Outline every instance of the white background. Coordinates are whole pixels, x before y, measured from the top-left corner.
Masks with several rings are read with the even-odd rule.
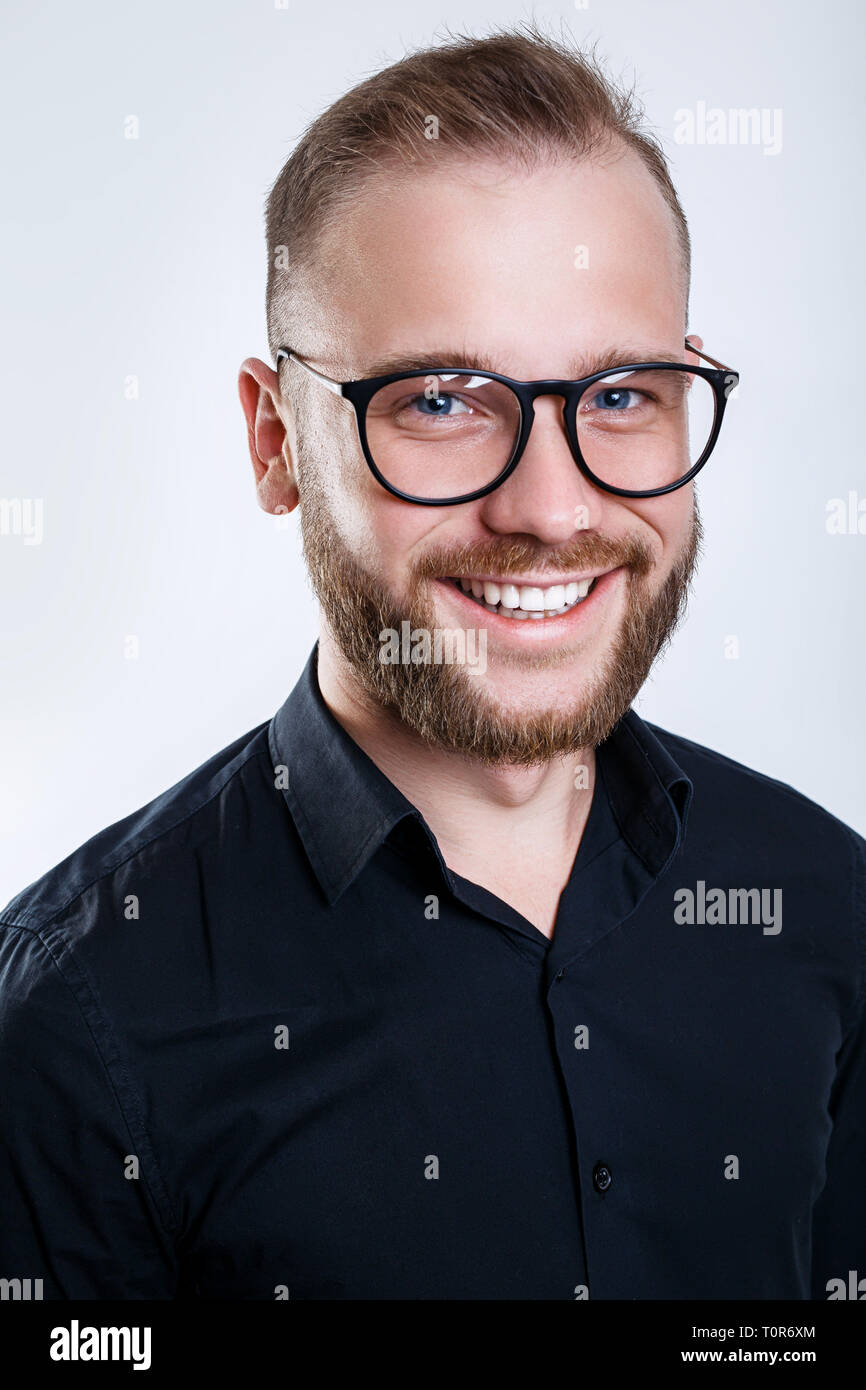
[[[28,547],[20,534],[0,534],[2,589],[1,903],[99,829],[140,806],[248,729],[270,718],[295,682],[316,636],[316,609],[303,571],[296,513],[283,526],[257,509],[235,378],[245,355],[266,357],[264,195],[307,122],[354,83],[447,26],[476,33],[531,16],[593,41],[615,77],[637,78],[651,124],[663,139],[695,242],[691,323],[711,354],[740,369],[743,382],[699,491],[708,540],[688,619],[637,705],[643,716],[794,785],[866,834],[866,620],[866,535],[828,535],[826,503],[853,490],[864,500],[863,279],[863,7],[854,0],[761,0],[590,3],[589,7],[381,0],[323,5],[149,0],[145,6],[6,2],[2,83],[3,197],[2,498],[43,499],[44,541]],[[761,145],[677,145],[675,112],[698,105],[782,109],[782,152],[766,156]],[[128,116],[139,118],[140,139],[123,138]],[[127,376],[139,378],[139,400],[124,398]],[[137,661],[124,655],[130,634],[141,644]],[[724,655],[730,636],[740,644],[736,660]]]

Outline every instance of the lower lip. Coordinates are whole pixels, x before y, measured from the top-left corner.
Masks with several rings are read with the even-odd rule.
[[[601,576],[588,596],[564,614],[555,617],[515,619],[491,611],[472,599],[458,586],[447,580],[436,580],[438,585],[456,598],[463,610],[474,615],[476,627],[489,627],[498,635],[512,635],[522,643],[541,643],[574,635],[606,606],[626,572],[620,567]]]

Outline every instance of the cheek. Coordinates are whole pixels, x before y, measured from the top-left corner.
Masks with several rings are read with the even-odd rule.
[[[389,493],[378,481],[369,469],[358,441],[354,415],[345,416],[335,401],[336,411],[319,437],[318,457],[320,474],[324,479],[322,494],[325,505],[324,524],[334,524],[344,545],[354,559],[395,593],[405,591],[413,562],[434,539],[440,540],[454,523],[447,509],[427,508],[407,503]],[[323,446],[327,438],[327,455]]]
[[[358,442],[353,412],[349,413],[335,404],[332,413],[319,423],[312,435],[307,434],[306,445],[311,473],[315,479],[315,488],[322,527],[333,527],[352,557],[372,569],[374,555],[379,549],[379,532],[384,529],[378,515],[382,501],[387,495],[369,471]]]
[[[338,531],[343,543],[357,562],[371,575],[375,576],[394,592],[403,591],[414,558],[423,552],[425,538],[437,528],[438,522],[433,510],[408,504],[390,494],[378,482],[367,467],[362,455],[339,458],[337,472],[328,489],[330,520]]]
[[[694,516],[694,499],[693,484],[688,485],[663,497],[638,500],[632,504],[631,509],[638,524],[636,530],[651,549],[659,577],[665,577],[686,545],[692,529]]]
[[[367,499],[367,509],[365,514],[366,530],[359,558],[369,572],[374,574],[395,594],[408,592],[410,572],[427,549],[442,537],[432,538],[438,524],[432,515],[433,510],[404,503],[377,488],[378,496]]]

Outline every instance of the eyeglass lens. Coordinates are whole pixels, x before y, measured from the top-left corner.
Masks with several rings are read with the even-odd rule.
[[[368,449],[378,469],[389,484],[404,493],[430,500],[469,494],[492,483],[508,465],[520,433],[522,407],[509,386],[480,374],[445,373],[401,379],[380,388],[367,405],[366,426]],[[637,492],[666,486],[685,476],[704,453],[715,424],[716,404],[714,389],[706,378],[677,369],[616,370],[586,388],[577,406],[576,428],[581,457],[597,479],[612,486]]]

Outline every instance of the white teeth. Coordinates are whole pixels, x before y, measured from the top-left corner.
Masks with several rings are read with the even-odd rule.
[[[485,581],[460,577],[455,581],[465,593],[470,594],[483,606],[492,612],[507,612],[508,616],[521,620],[528,618],[537,620],[547,616],[558,616],[567,612],[587,596],[593,580],[573,581],[563,585],[553,585],[546,589],[536,586],[519,586],[509,583],[500,584],[494,581]]]
[[[501,588],[498,583],[487,581],[483,584],[485,601],[494,606],[500,602],[501,594]]]
[[[561,608],[565,602],[565,586],[561,585],[554,585],[544,593],[544,604],[545,610],[553,610]]]
[[[544,597],[544,592],[540,587],[523,586],[519,588],[520,598],[520,607],[527,611],[538,611],[543,612],[545,606]]]

